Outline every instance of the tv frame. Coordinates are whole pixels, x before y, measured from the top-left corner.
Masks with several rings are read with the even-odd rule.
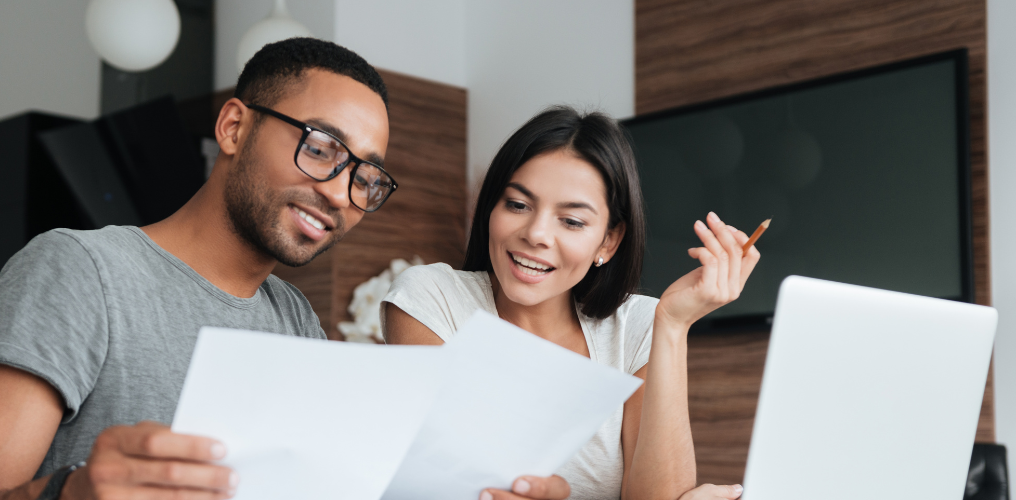
[[[777,96],[865,77],[888,73],[922,65],[945,61],[953,61],[955,68],[954,78],[957,109],[956,113],[958,185],[959,190],[961,295],[957,297],[937,297],[944,299],[971,303],[975,303],[972,219],[970,112],[968,48],[961,48],[899,61],[768,88],[643,114],[620,121],[626,132],[629,125],[653,122],[671,117],[764,98]],[[774,311],[767,313],[712,319],[695,323],[690,330],[694,333],[707,333],[728,331],[767,330],[771,328]]]

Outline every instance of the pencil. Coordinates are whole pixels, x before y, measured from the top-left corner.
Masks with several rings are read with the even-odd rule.
[[[761,236],[769,226],[772,219],[771,218],[762,222],[758,228],[754,232],[749,239],[743,246],[742,251],[746,252],[750,248],[754,245]]]

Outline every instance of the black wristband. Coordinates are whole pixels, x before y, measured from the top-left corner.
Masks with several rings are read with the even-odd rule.
[[[37,500],[59,500],[63,487],[70,473],[79,468],[84,466],[86,462],[79,462],[79,463],[61,468],[51,475],[49,480]]]

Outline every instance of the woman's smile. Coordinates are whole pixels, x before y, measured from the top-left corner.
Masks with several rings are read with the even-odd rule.
[[[513,276],[517,279],[525,283],[533,284],[541,282],[556,269],[547,263],[529,257],[524,254],[510,251],[506,253],[511,265],[510,266]]]

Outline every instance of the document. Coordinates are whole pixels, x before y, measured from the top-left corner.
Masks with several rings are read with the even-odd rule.
[[[513,480],[522,475],[550,476],[565,464],[623,404],[643,382],[639,379],[553,344],[486,313],[480,312],[473,316],[443,349],[451,354],[449,378],[382,499],[387,500],[421,499],[476,500],[484,488],[510,489]]]
[[[235,469],[241,478],[235,500],[322,499],[376,500],[381,496],[430,409],[442,384],[446,354],[442,348],[425,346],[377,346],[308,339],[219,328],[202,328],[172,426],[174,432],[207,436],[221,440],[227,448],[227,457],[222,463]]]
[[[234,468],[241,475],[236,500],[274,500],[285,498],[388,500],[417,499],[476,500],[483,488],[509,489],[513,480],[522,475],[550,476],[566,463],[641,384],[641,380],[551,343],[480,311],[444,346],[380,346],[322,341],[218,328],[202,328],[173,423],[174,432],[209,436],[223,441],[228,451],[223,464]]]

